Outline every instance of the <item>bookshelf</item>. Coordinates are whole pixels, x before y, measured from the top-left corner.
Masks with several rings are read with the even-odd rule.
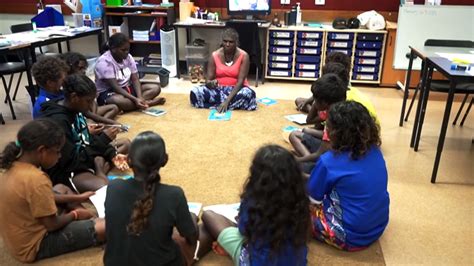
[[[159,37],[159,30],[161,26],[165,24],[172,26],[176,19],[175,11],[174,7],[162,7],[158,5],[148,5],[144,6],[104,6],[105,16],[104,22],[107,38],[110,36],[109,26],[114,26],[130,37],[130,54],[139,57],[145,57],[151,53],[156,54],[160,54],[161,50],[161,43],[159,39],[153,39],[143,40],[143,33],[138,41],[134,39],[134,32],[140,31],[142,33],[150,30],[151,25],[155,22],[155,28],[154,26],[155,36]]]

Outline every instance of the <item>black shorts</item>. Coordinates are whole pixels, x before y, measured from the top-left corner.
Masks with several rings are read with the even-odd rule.
[[[97,245],[98,243],[96,239],[95,222],[92,220],[82,220],[78,221],[74,221],[70,223],[63,228],[54,232],[48,232],[42,240],[38,251],[36,255],[36,260],[52,257]]]
[[[314,153],[318,151],[319,147],[321,146],[322,140],[311,135],[306,133],[303,133],[302,138],[302,144],[308,149],[310,153]]]
[[[97,97],[97,102],[99,106],[102,106],[107,104],[107,99],[116,93],[110,90],[108,90],[100,93],[99,94]],[[133,87],[131,86],[127,86],[129,87],[124,87],[123,89],[132,95],[136,97],[137,95]]]

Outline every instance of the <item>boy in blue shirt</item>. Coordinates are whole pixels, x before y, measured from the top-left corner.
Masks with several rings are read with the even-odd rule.
[[[32,70],[33,77],[35,78],[36,82],[40,87],[39,94],[33,107],[33,112],[32,114],[34,119],[40,117],[41,108],[41,104],[48,101],[53,100],[60,99],[64,97],[64,96],[61,90],[62,84],[68,72],[69,68],[65,62],[54,56],[43,56],[33,65]]]
[[[319,157],[308,182],[308,191],[311,203],[312,231],[313,237],[343,250],[353,251],[366,248],[380,237],[388,223],[389,217],[389,195],[387,189],[388,176],[384,159],[379,147],[381,143],[378,126],[365,107],[359,103],[352,101],[344,101],[332,105],[329,109],[326,127],[330,140],[330,150]]]

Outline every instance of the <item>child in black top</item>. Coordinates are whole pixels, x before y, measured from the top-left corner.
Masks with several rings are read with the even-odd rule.
[[[124,170],[129,168],[124,162],[126,156],[122,154],[117,154],[116,148],[109,144],[116,136],[118,132],[118,128],[109,128],[97,135],[93,135],[89,134],[86,120],[82,113],[88,110],[95,98],[96,92],[94,83],[87,77],[83,75],[74,74],[67,77],[64,83],[63,88],[65,98],[61,100],[45,102],[42,106],[42,111],[43,117],[48,117],[53,119],[62,127],[66,134],[66,142],[61,151],[62,156],[56,166],[47,171],[54,184],[60,183],[75,187],[79,192],[88,191],[95,191],[108,183],[106,174],[110,169],[110,161],[119,169]]]
[[[183,265],[185,259],[188,263],[192,263],[198,237],[197,217],[190,214],[183,190],[179,187],[160,183],[159,169],[167,164],[168,158],[163,139],[154,132],[148,131],[139,134],[133,141],[130,148],[129,163],[134,173],[134,179],[122,180],[118,179],[111,181],[108,187],[105,204],[106,234],[108,241],[104,256],[104,265]],[[173,230],[174,226],[182,237],[182,241],[174,241],[180,238]]]

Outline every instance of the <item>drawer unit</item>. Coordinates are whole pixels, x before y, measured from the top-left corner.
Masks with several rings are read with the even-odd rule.
[[[340,30],[328,28],[322,28],[320,29],[302,26],[290,26],[286,28],[269,27],[268,34],[266,57],[267,61],[265,65],[266,69],[265,76],[269,78],[280,79],[311,80],[319,78],[321,74],[321,70],[325,59],[330,53],[337,52],[343,53],[347,55],[351,58],[352,65],[350,74],[351,82],[358,83],[368,83],[375,84],[380,83],[380,78],[386,38],[386,31],[372,31],[364,29],[352,29]]]
[[[293,59],[293,56],[291,55],[276,55],[270,54],[269,57],[269,62],[281,62],[292,63]]]
[[[308,78],[319,78],[319,72],[311,71],[304,71],[296,70],[295,73],[295,77]]]
[[[297,70],[308,70],[319,71],[320,67],[320,64],[302,63],[296,63],[295,68]]]
[[[269,62],[268,64],[268,68],[279,69],[291,69],[292,67],[292,62]]]
[[[268,52],[271,54],[292,54],[293,52],[293,48],[291,47],[284,47],[270,46]]]
[[[321,61],[321,57],[319,56],[313,56],[301,55],[297,55],[295,59],[296,62],[299,63],[306,63],[319,64]]]
[[[300,47],[321,47],[322,45],[322,41],[320,40],[298,40],[297,42],[297,46]]]
[[[352,80],[357,81],[380,81],[380,73],[383,51],[384,44],[385,38],[385,34],[381,33],[357,33],[356,39],[355,50],[354,54]]]
[[[269,41],[270,46],[284,46],[293,47],[293,39],[275,39],[271,38]]]
[[[320,48],[303,48],[300,47],[296,48],[296,54],[299,55],[299,54],[306,55],[320,55],[322,49]]]
[[[292,76],[292,72],[291,70],[287,70],[275,69],[269,68],[268,70],[268,74],[269,76],[284,77],[290,77]]]

